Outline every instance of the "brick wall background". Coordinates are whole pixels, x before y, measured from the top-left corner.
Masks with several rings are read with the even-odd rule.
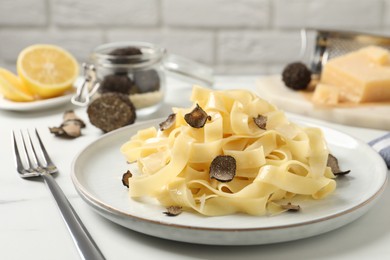
[[[74,54],[80,62],[86,61],[92,50],[99,44],[116,41],[144,41],[156,43],[166,47],[169,51],[204,63],[214,67],[218,74],[262,74],[279,72],[287,62],[299,59],[300,41],[300,29],[304,27],[367,31],[390,35],[390,0],[99,0],[0,0],[0,65],[15,71],[15,63],[18,53],[26,46],[36,43],[52,43],[62,46]]]

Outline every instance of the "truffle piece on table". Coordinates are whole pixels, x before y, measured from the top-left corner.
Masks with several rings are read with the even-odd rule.
[[[63,117],[63,121],[59,127],[49,127],[50,132],[54,134],[55,136],[67,138],[75,138],[81,136],[81,128],[85,128],[85,123],[77,116],[73,110],[70,110],[65,112]]]
[[[109,132],[124,126],[129,125],[135,122],[136,116],[136,110],[134,106],[130,100],[127,95],[112,92],[110,93],[105,93],[91,102],[87,109],[87,113],[90,121],[93,125],[99,128],[104,132]]]

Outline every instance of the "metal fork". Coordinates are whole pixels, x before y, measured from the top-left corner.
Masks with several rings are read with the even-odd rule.
[[[51,160],[36,129],[35,130],[35,136],[38,144],[34,145],[29,131],[24,134],[20,130],[21,141],[19,146],[14,131],[12,132],[13,138],[15,157],[17,170],[21,178],[42,177],[52,194],[60,210],[61,214],[82,259],[94,259],[92,260],[106,259],[92,238],[84,225],[59,186],[51,174],[58,172],[57,168]],[[40,157],[36,152],[40,149]],[[24,166],[22,157],[23,155],[25,164]]]

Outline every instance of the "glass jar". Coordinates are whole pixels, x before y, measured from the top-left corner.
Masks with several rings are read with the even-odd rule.
[[[168,54],[166,49],[160,46],[154,44],[143,42],[117,42],[100,45],[94,50],[91,56],[91,63],[87,64],[83,64],[84,72],[84,82],[78,87],[76,95],[72,99],[72,103],[83,106],[88,105],[91,99],[97,98],[102,94],[108,92],[118,92],[128,95],[137,110],[137,115],[145,115],[156,111],[163,101],[165,93],[166,83],[166,74],[172,71],[174,75],[184,77],[190,81],[199,82],[207,87],[213,85],[213,73],[212,69],[206,66],[176,55]]]

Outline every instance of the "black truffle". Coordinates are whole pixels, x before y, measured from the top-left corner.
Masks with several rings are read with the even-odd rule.
[[[165,121],[159,124],[159,129],[162,131],[164,131],[170,128],[175,124],[176,120],[176,114],[173,113],[169,115]]]
[[[49,127],[50,132],[54,134],[56,136],[66,138],[76,138],[80,136],[81,136],[81,129],[86,127],[86,126],[83,120],[82,120],[77,116],[73,110],[70,110],[65,112],[63,117],[63,121],[59,127]]]
[[[149,69],[151,70],[136,70],[134,73],[134,83],[139,92],[139,93],[143,93],[156,91],[160,89],[160,77],[157,71],[153,69]]]
[[[122,184],[128,188],[129,188],[129,181],[128,179],[132,177],[132,174],[128,169],[127,172],[123,174],[122,179]]]
[[[229,155],[220,155],[216,157],[215,157],[211,163],[209,171],[210,177],[222,182],[227,182],[231,181],[234,177],[236,173],[236,162],[235,158]]]
[[[134,85],[131,79],[126,75],[108,75],[103,78],[103,79],[99,88],[99,93],[116,92],[126,94],[130,94]]]
[[[131,57],[133,56],[142,55],[142,51],[139,48],[130,46],[129,47],[117,48],[107,54],[112,56],[112,58],[107,59],[112,62],[111,63],[120,65],[121,64],[129,64],[136,63],[140,62],[138,57]],[[117,68],[113,68],[114,73],[120,75],[126,75],[128,72],[126,68],[121,68],[115,67]]]
[[[351,171],[349,170],[345,171],[341,171],[339,167],[338,159],[334,156],[331,154],[328,155],[327,166],[331,168],[332,173],[337,176],[342,175],[348,174]]]
[[[115,49],[110,52],[109,51],[109,55],[118,56],[125,56],[138,55],[142,54],[142,53],[140,49],[136,47],[131,47],[132,46],[128,47],[120,48]]]
[[[178,206],[169,206],[168,208],[167,206],[167,211],[162,213],[166,214],[168,216],[176,216],[182,213],[182,207]]]
[[[266,130],[267,118],[268,117],[261,115],[256,116],[258,117],[253,117],[253,119],[256,125],[261,129]]]
[[[207,120],[211,120],[211,116],[207,115],[207,114],[197,103],[196,106],[190,113],[185,114],[184,118],[185,120],[191,127],[196,128],[201,128],[205,125]]]
[[[285,209],[292,212],[296,212],[301,210],[301,207],[299,205],[293,204],[290,202],[286,203],[288,204],[282,205],[281,204],[282,209]]]
[[[306,65],[300,62],[293,62],[295,63],[288,64],[284,69],[282,73],[282,79],[287,87],[288,87],[294,90],[303,90],[307,88],[311,80],[311,72],[307,67]]]
[[[112,93],[105,93],[91,102],[87,109],[87,113],[90,121],[93,125],[99,128],[104,132],[108,132],[130,124],[134,123],[136,116],[136,111],[134,106],[128,97],[129,96],[119,93]]]

